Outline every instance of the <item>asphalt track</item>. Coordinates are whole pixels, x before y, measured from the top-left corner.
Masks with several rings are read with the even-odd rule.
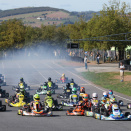
[[[0,112],[0,131],[17,131],[15,130],[22,131],[86,131],[84,130],[91,131],[124,131],[130,131],[131,129],[131,121],[103,121],[97,120],[91,117],[79,116],[66,116],[66,111],[67,107],[62,111],[54,111],[52,117],[36,117],[18,116],[17,113],[18,108],[10,107],[7,106],[7,111],[5,112]],[[24,61],[12,60],[4,60],[0,62],[0,73],[4,74],[6,78],[7,86],[3,86],[2,89],[6,89],[6,91],[10,93],[10,95],[14,94],[15,93],[11,90],[13,85],[17,85],[20,78],[23,77],[26,83],[31,86],[30,94],[34,94],[36,89],[40,86],[39,85],[46,81],[47,81],[48,77],[51,77],[54,82],[55,79],[59,79],[62,73],[65,73],[66,75],[69,79],[74,78],[75,82],[79,84],[80,86],[84,86],[86,88],[86,92],[90,94],[94,93],[92,92],[97,92],[99,96],[99,99],[102,95],[102,93],[105,89],[102,88],[95,85],[79,76],[74,68],[75,67],[67,67],[65,66],[63,67],[53,60],[49,61],[45,60],[28,60]],[[116,95],[118,100],[122,99],[124,102],[124,104],[131,102],[131,97],[126,96],[115,92],[115,96]],[[59,85],[59,89],[55,91],[57,92],[55,93],[61,93],[62,91],[61,87],[64,85],[60,84]],[[122,107],[123,110],[123,112],[127,111],[126,106]],[[41,100],[44,100],[44,95],[41,95]],[[0,98],[0,100],[2,100],[4,105],[4,98]],[[56,94],[52,96],[56,97]]]

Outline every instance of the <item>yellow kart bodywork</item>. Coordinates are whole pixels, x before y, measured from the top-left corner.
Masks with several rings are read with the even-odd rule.
[[[27,103],[23,101],[24,99],[24,95],[19,94],[19,102],[17,103],[10,103],[10,106],[17,107],[21,107],[25,105]]]

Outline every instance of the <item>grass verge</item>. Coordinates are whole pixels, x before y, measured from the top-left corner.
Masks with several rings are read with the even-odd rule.
[[[101,73],[89,72],[82,72],[81,75],[86,79],[87,79],[95,84],[107,89],[110,89],[120,93],[122,93],[126,95],[131,96],[131,81],[128,81],[120,82],[120,79],[116,79],[115,76],[119,76],[121,74],[114,72],[105,72]],[[130,75],[131,78],[131,72],[125,72],[125,76],[128,75]]]

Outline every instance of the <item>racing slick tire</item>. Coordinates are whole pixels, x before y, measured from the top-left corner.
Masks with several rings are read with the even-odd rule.
[[[2,106],[2,101],[0,99],[0,106]]]
[[[130,107],[129,106],[131,103],[127,103],[127,109],[131,109],[131,105]]]
[[[9,93],[6,93],[5,96],[7,99],[9,97]]]
[[[125,117],[129,116],[130,114],[130,112],[125,112]]]
[[[6,111],[6,105],[2,105],[2,110],[0,111]]]
[[[123,101],[121,100],[119,100],[118,104],[121,106],[123,106]]]

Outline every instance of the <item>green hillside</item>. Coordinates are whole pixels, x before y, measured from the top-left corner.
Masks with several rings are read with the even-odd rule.
[[[31,25],[33,27],[39,27],[42,25],[40,24],[47,25],[52,25],[54,24],[58,26],[63,23],[64,24],[74,24],[76,20],[77,22],[81,16],[87,21],[92,18],[94,12],[95,13],[99,13],[97,12],[90,11],[84,12],[71,12],[61,9],[54,8],[48,7],[25,7],[27,8],[22,8],[7,10],[0,10],[0,22],[9,20],[10,19],[19,19],[23,21],[25,25]]]

